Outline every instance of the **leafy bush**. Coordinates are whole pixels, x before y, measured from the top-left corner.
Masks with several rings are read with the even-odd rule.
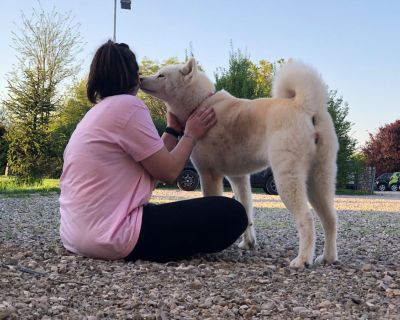
[[[376,167],[377,175],[387,172],[391,172],[400,171],[400,119],[392,123],[382,126],[375,135],[370,134],[369,140],[366,143],[362,150],[366,158],[368,165]]]

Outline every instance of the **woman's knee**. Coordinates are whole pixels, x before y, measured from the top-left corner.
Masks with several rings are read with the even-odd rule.
[[[226,197],[216,197],[219,204],[221,208],[221,212],[225,221],[229,221],[233,226],[237,227],[240,233],[244,232],[248,225],[248,219],[246,211],[243,205],[238,201],[234,199]]]

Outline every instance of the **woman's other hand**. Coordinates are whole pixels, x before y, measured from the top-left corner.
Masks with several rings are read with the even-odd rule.
[[[196,140],[196,141],[200,139],[207,133],[209,129],[213,127],[217,122],[216,116],[213,108],[209,107],[204,107],[198,110],[197,110],[191,114],[186,123],[185,128],[185,135],[186,135]]]

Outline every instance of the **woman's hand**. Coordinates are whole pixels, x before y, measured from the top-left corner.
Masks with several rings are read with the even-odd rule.
[[[190,137],[197,141],[203,137],[207,133],[210,128],[214,126],[217,122],[216,116],[213,108],[209,107],[203,107],[191,114],[186,123],[185,128],[185,135]]]
[[[182,126],[177,118],[174,114],[169,111],[167,111],[166,118],[167,123],[167,127],[170,127],[174,129],[178,132],[182,133],[184,128]]]
[[[184,136],[179,141],[177,145],[170,151],[165,147],[147,158],[142,160],[141,163],[145,168],[154,178],[167,183],[173,183],[181,172],[186,162],[190,155],[197,140],[201,139],[208,131],[211,127],[215,125],[217,121],[214,110],[211,108],[201,108],[190,115],[190,116],[186,123]],[[167,124],[175,129],[175,130],[182,129],[182,126],[175,126],[179,123],[174,115],[170,114],[169,120],[172,120]],[[172,122],[176,119],[177,123]],[[174,146],[176,142],[174,138]]]

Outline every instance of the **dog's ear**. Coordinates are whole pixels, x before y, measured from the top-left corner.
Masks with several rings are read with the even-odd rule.
[[[193,76],[197,71],[197,63],[195,59],[195,58],[192,57],[181,69],[180,71],[183,75],[189,79],[191,79]]]

